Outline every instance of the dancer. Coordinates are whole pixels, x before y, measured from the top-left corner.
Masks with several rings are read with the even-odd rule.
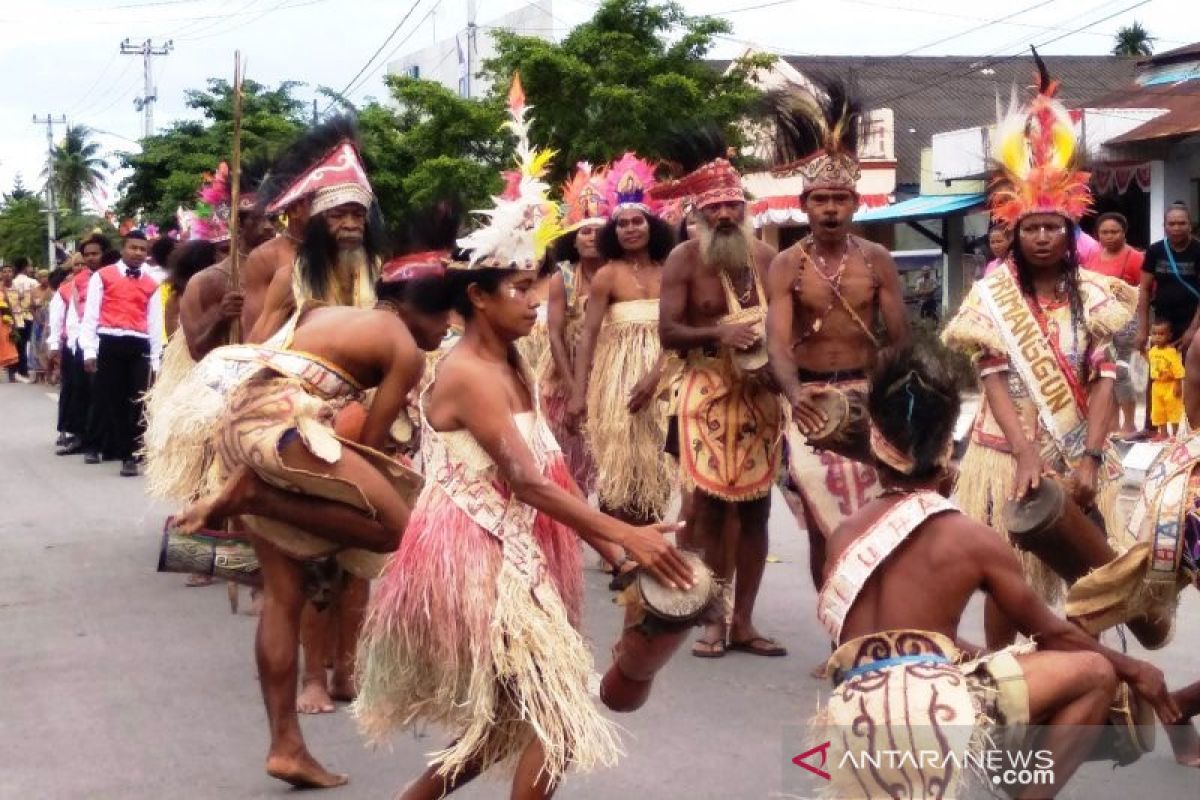
[[[668,184],[658,184],[651,193],[659,200],[688,196],[694,205],[698,236],[674,248],[664,267],[659,330],[663,347],[686,355],[677,404],[681,486],[694,493],[686,523],[690,542],[703,547],[706,561],[732,598],[732,619],[727,627],[722,612],[692,649],[695,656],[722,657],[728,649],[764,656],[786,656],[786,649],[753,627],[752,613],[767,557],[770,492],[779,469],[782,410],[767,371],[765,332],[766,300],[763,287],[775,250],[755,239],[747,226],[745,197],[740,175],[724,157],[728,149],[721,133],[713,127],[675,136],[673,160],[690,173]],[[731,529],[724,522],[731,511],[739,523]],[[736,591],[731,591],[736,570]]]
[[[951,797],[962,778],[963,751],[989,741],[998,749],[1027,747],[1050,751],[1054,785],[1020,787],[1016,797],[1055,796],[1091,751],[1122,680],[1155,710],[1163,723],[1174,723],[1181,714],[1157,667],[1106,648],[1075,626],[1053,615],[1023,579],[1021,566],[1013,552],[986,527],[969,518],[937,492],[945,483],[960,400],[952,378],[943,366],[949,355],[933,350],[921,357],[904,350],[882,356],[872,375],[868,401],[871,449],[879,461],[884,493],[844,521],[829,539],[826,577],[818,602],[818,617],[838,645],[828,664],[835,688],[821,717],[836,729],[835,746],[853,752],[876,749],[880,737],[901,752],[930,750],[959,757],[898,761],[876,769],[857,769],[833,752],[833,792],[839,796],[872,796],[888,785],[938,786]],[[959,620],[974,592],[983,591],[1035,644],[981,655],[958,639]],[[1034,743],[1023,743],[1026,724],[1045,725]]]
[[[376,741],[394,729],[433,720],[458,730],[458,736],[400,796],[406,800],[442,797],[501,761],[515,767],[511,797],[549,798],[569,766],[583,770],[616,762],[617,744],[613,727],[598,714],[586,689],[593,662],[577,629],[582,590],[578,543],[572,529],[587,541],[608,540],[627,548],[641,564],[668,585],[689,585],[691,571],[661,535],[671,525],[635,528],[599,513],[580,499],[538,404],[536,388],[513,343],[535,324],[537,303],[531,292],[544,245],[557,232],[554,214],[546,215],[544,159],[527,145],[525,107],[515,80],[508,126],[517,133],[522,185],[516,199],[498,199],[489,224],[460,242],[472,251],[471,264],[453,273],[456,309],[466,323],[461,341],[440,361],[435,379],[423,394],[423,452],[429,476],[407,531],[374,596],[359,651],[359,696],[354,709],[365,732]]]
[[[601,509],[633,524],[662,519],[673,488],[671,464],[663,449],[666,435],[666,406],[658,400],[671,378],[671,370],[657,335],[662,264],[674,244],[670,226],[655,214],[646,192],[654,185],[653,166],[628,152],[607,170],[605,190],[614,213],[600,233],[600,253],[607,261],[591,283],[575,365],[575,387],[569,410],[569,424],[576,425],[586,412],[586,435],[597,469],[596,487]]]
[[[811,576],[818,587],[823,568],[825,539],[837,524],[880,492],[874,468],[828,452],[815,452],[804,438],[822,427],[823,415],[807,400],[809,395],[829,387],[860,390],[865,387],[866,373],[882,346],[903,346],[911,336],[900,283],[893,259],[885,248],[850,233],[851,220],[860,200],[856,185],[860,174],[857,152],[861,123],[861,105],[839,81],[829,80],[818,84],[816,98],[775,97],[777,136],[775,159],[777,174],[803,176],[802,207],[811,223],[811,234],[778,255],[769,269],[767,339],[772,372],[791,410],[791,422],[786,426],[784,498],[808,532]]]
[[[1024,497],[1048,469],[1067,482],[1076,502],[1086,510],[1098,504],[1112,537],[1120,531],[1113,521],[1119,462],[1107,444],[1115,371],[1112,336],[1124,327],[1134,311],[1137,292],[1121,280],[1078,269],[1074,222],[1088,207],[1091,199],[1085,175],[1070,168],[1076,142],[1066,110],[1054,97],[1057,87],[1038,58],[1039,92],[1028,107],[1012,110],[1000,124],[1001,175],[991,196],[992,214],[1017,232],[1010,263],[976,284],[942,335],[947,345],[974,358],[985,394],[959,473],[955,498],[965,513],[1007,537],[1006,500]],[[1048,603],[1061,596],[1062,580],[1033,554],[1022,553],[1027,580]],[[990,602],[985,615],[989,647],[995,649],[1011,641],[1016,632]]]

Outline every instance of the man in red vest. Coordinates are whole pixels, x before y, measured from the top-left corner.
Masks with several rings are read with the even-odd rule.
[[[94,374],[92,414],[101,438],[85,456],[85,463],[99,463],[102,456],[122,460],[121,475],[129,477],[138,475],[136,454],[143,431],[142,396],[149,384],[151,372],[157,370],[163,344],[162,305],[151,301],[159,283],[142,269],[147,257],[149,244],[144,233],[135,230],[125,235],[120,261],[93,273],[88,284],[86,303],[79,338],[86,373]]]
[[[85,267],[63,284],[66,305],[64,325],[66,330],[65,345],[61,355],[62,386],[60,390],[60,428],[68,435],[56,451],[56,455],[71,455],[100,448],[89,438],[89,413],[91,405],[91,389],[92,377],[84,371],[82,351],[78,339],[84,313],[89,282],[94,272],[102,267],[105,253],[111,248],[108,238],[97,232],[83,242],[79,250]],[[52,357],[57,355],[53,341],[50,345]]]

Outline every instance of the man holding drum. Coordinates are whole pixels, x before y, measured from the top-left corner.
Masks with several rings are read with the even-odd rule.
[[[1158,668],[1104,647],[1084,631],[1054,615],[1025,581],[1020,562],[1009,546],[938,493],[945,482],[960,401],[943,352],[916,356],[908,350],[885,355],[873,374],[868,399],[871,450],[877,461],[884,492],[842,523],[828,540],[826,579],[818,601],[818,617],[838,646],[826,668],[836,688],[822,712],[822,722],[837,729],[831,740],[848,751],[870,750],[872,737],[902,751],[935,748],[958,755],[986,740],[998,748],[1029,746],[1051,753],[1055,794],[1083,761],[1092,758],[1104,721],[1119,710],[1124,724],[1148,722],[1129,692],[1145,700],[1165,724],[1175,723],[1181,713]],[[904,771],[910,785],[946,784],[948,797],[963,774],[945,759],[919,760],[874,770],[847,768],[840,754],[831,754],[833,789],[840,796],[872,796],[869,788],[898,784]],[[973,593],[983,590],[1020,631],[1037,642],[983,655],[958,639],[959,621]],[[1121,729],[1135,759],[1145,748],[1141,727],[1130,737],[1128,728]],[[1028,724],[1046,725],[1034,744],[1027,743]],[[1029,786],[1030,796],[1046,796],[1050,786]]]
[[[725,587],[737,576],[728,631],[723,614],[715,615],[692,651],[697,657],[722,657],[728,649],[764,656],[786,656],[786,649],[754,628],[751,617],[767,557],[770,490],[778,470],[781,410],[767,371],[765,332],[766,301],[762,285],[775,250],[754,238],[747,225],[745,198],[740,175],[724,157],[726,149],[722,136],[702,129],[693,138],[709,147],[680,147],[681,152],[701,153],[705,163],[682,163],[691,172],[680,179],[655,186],[651,195],[664,199],[692,197],[699,235],[674,248],[664,267],[658,328],[663,348],[680,351],[687,358],[678,395],[679,453],[682,489],[695,492],[686,523],[693,541],[705,548],[705,560]],[[724,525],[728,511],[736,513],[737,529]]]
[[[851,220],[858,205],[857,179],[861,173],[856,153],[861,123],[860,107],[840,83],[829,81],[817,88],[817,103],[784,98],[777,106],[776,174],[803,176],[801,203],[811,225],[810,236],[780,253],[769,267],[767,337],[772,372],[791,410],[792,419],[786,430],[786,499],[808,530],[813,581],[818,586],[824,561],[825,538],[839,522],[878,494],[879,486],[873,467],[828,452],[816,452],[804,438],[820,430],[827,418],[811,400],[812,393],[832,388],[863,389],[867,370],[881,347],[903,345],[909,340],[910,330],[897,271],[888,250],[850,233]],[[878,335],[882,317],[884,337]]]

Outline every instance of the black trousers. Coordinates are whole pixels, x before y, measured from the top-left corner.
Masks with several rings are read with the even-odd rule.
[[[75,434],[79,432],[72,429],[70,422],[70,409],[73,401],[76,381],[76,376],[73,368],[74,352],[63,345],[58,352],[61,359],[58,404],[57,431],[66,434]]]
[[[148,387],[150,374],[148,339],[131,336],[115,336],[103,334],[99,338],[97,369],[93,379],[89,431],[85,444],[99,450],[106,459],[131,459],[140,447],[144,428],[142,396]]]
[[[17,329],[20,335],[20,342],[18,345],[18,354],[19,358],[17,366],[17,373],[23,376],[29,377],[28,360],[28,349],[33,327],[32,320],[28,320]]]
[[[60,391],[59,420],[59,430],[80,437],[86,450],[99,450],[99,443],[89,441],[89,423],[93,377],[84,370],[82,351],[77,345],[73,350],[63,350],[61,367],[62,383]]]

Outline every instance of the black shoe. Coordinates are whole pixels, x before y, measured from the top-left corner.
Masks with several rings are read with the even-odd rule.
[[[136,459],[131,458],[123,459],[120,474],[123,477],[137,477],[139,474],[138,463]]]
[[[83,451],[83,446],[82,442],[78,437],[68,436],[66,440],[56,449],[55,453],[59,456],[73,455]]]
[[[71,438],[70,434],[64,432],[60,432],[58,436],[55,445],[57,447],[62,447],[67,444],[68,440]]]
[[[99,453],[94,451],[90,451],[85,454],[84,461],[85,464],[101,464],[101,458]]]

